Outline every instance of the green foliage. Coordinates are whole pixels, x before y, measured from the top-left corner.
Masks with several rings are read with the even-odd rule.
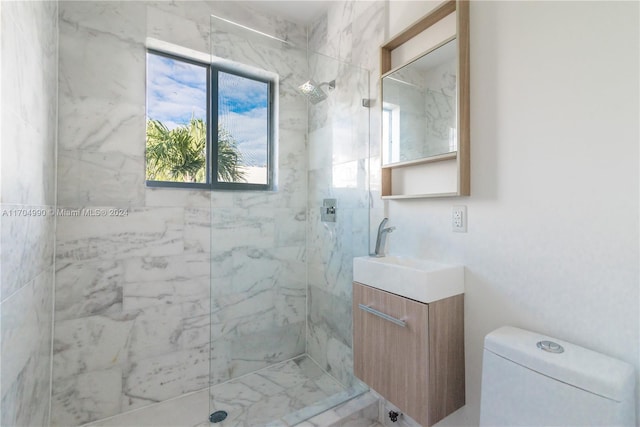
[[[161,181],[206,183],[206,125],[202,119],[192,118],[188,124],[182,125],[170,130],[162,122],[152,119],[147,120],[146,161],[146,175],[148,180]],[[242,158],[236,142],[228,131],[219,126],[218,131],[218,143],[219,147],[218,164],[218,180],[232,182],[243,182],[245,173],[242,167]]]

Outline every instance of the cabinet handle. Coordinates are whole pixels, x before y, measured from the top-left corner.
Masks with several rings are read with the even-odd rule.
[[[391,316],[384,313],[368,306],[362,305],[364,304],[359,304],[359,308],[362,310],[372,314],[395,324],[402,327],[406,327],[406,322],[404,321]]]

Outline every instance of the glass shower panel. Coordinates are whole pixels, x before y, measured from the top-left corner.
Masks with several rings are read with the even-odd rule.
[[[293,425],[362,393],[367,388],[353,377],[351,349],[351,257],[368,253],[368,227],[366,158],[368,154],[368,110],[361,106],[361,99],[368,96],[368,72],[297,47],[292,41],[277,40],[212,15],[210,34],[211,59],[226,69],[238,69],[241,73],[262,74],[274,81],[273,113],[275,183],[273,191],[216,191],[211,194],[211,313],[210,412],[215,419],[223,417],[233,425],[259,426],[268,424]],[[320,68],[335,77],[337,86],[321,85],[327,98],[315,105],[298,87],[311,80],[324,83]],[[319,221],[321,198],[330,196],[340,200],[338,222],[329,227]],[[319,272],[321,263],[326,262],[326,280],[332,282],[329,287],[314,283],[322,292],[310,291],[310,251],[315,255],[313,273]],[[315,145],[312,153],[310,131],[321,128],[329,132],[325,148]],[[327,347],[312,356],[310,350]],[[339,139],[345,146],[333,148]],[[334,163],[332,152],[340,154]],[[367,149],[347,149],[351,145]],[[348,106],[357,99],[357,106]]]
[[[308,143],[309,159],[307,239],[308,295],[308,321],[307,352],[321,367],[346,386],[356,386],[360,384],[353,374],[351,303],[352,305],[352,261],[354,257],[368,255],[369,201],[369,109],[362,105],[368,105],[369,75],[368,71],[317,53],[309,53],[310,77],[320,85],[324,82],[334,82],[335,89],[329,90],[326,101],[309,105],[309,128]],[[336,222],[322,222],[320,215],[320,208],[326,198],[336,200]]]

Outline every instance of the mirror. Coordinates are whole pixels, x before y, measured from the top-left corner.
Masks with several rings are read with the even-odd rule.
[[[458,51],[457,40],[453,38],[411,62],[384,75],[382,79],[382,159],[383,165],[414,161],[450,153],[455,153],[458,149],[457,121],[457,85]]]

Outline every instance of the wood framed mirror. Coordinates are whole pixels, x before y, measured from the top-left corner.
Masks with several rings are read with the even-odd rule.
[[[381,47],[382,124],[381,128],[382,194],[383,199],[466,196],[470,195],[469,31],[469,1],[450,0],[442,3]]]

